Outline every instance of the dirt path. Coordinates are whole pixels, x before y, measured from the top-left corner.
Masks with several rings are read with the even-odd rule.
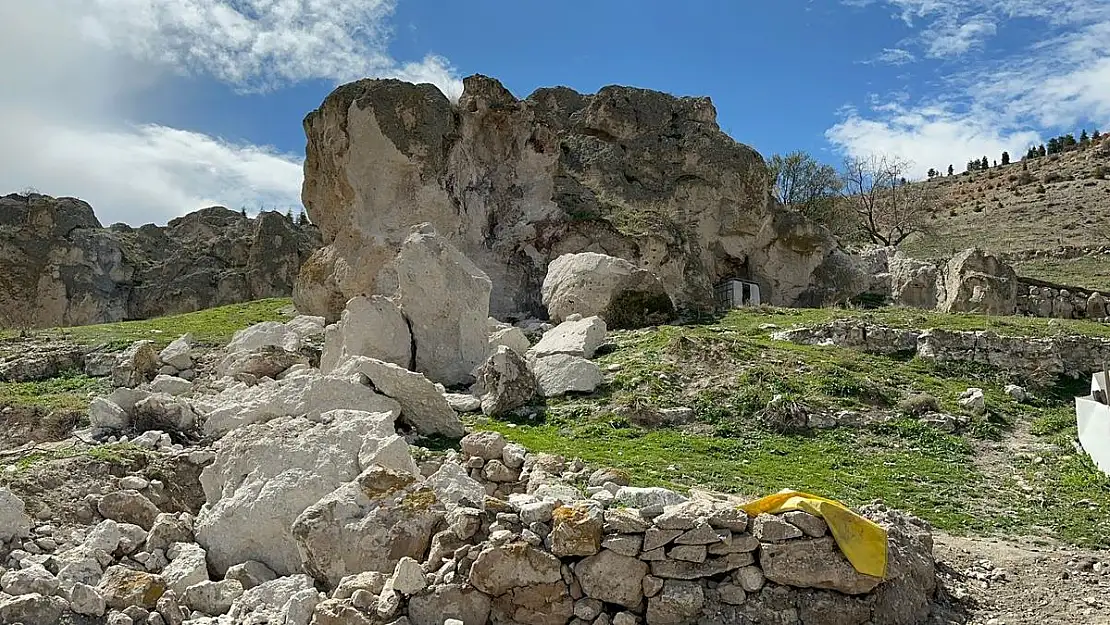
[[[935,537],[934,553],[939,564],[945,606],[936,616],[934,623],[960,623],[968,625],[1110,625],[1110,552],[1083,550],[1060,546],[1042,546],[1030,543],[981,538],[961,538],[938,533]]]

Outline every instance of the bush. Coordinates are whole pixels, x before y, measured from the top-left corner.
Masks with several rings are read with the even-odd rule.
[[[1063,176],[1056,172],[1050,172],[1052,173],[1045,174],[1042,180],[1044,184],[1048,184],[1060,182],[1064,181],[1065,179]]]
[[[1045,194],[1046,190],[1043,184],[1039,184],[1037,187],[1036,192],[1039,194]]]
[[[939,412],[939,401],[934,397],[927,394],[917,394],[911,395],[900,401],[897,407],[898,411],[906,415],[913,416],[921,416],[931,412]]]
[[[1026,171],[1023,171],[1018,177],[1018,184],[1023,185],[1031,184],[1034,180],[1033,175]]]
[[[1092,172],[1091,177],[1095,179],[1104,179],[1110,176],[1110,168],[1104,165],[1097,165]]]

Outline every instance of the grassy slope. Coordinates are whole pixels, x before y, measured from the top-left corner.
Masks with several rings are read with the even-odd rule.
[[[618,348],[600,358],[601,364],[621,367],[597,396],[553,401],[538,416],[513,422],[481,420],[479,426],[495,429],[533,449],[580,457],[590,462],[630,469],[640,485],[703,486],[755,496],[787,487],[811,491],[859,505],[877,499],[921,515],[943,529],[954,532],[1039,534],[1087,545],[1110,545],[1110,480],[1096,470],[1086,456],[1076,455],[1069,442],[1075,434],[1072,397],[1080,388],[1049,389],[1031,404],[1019,404],[1002,392],[1007,379],[990,370],[873,356],[838,348],[802,346],[773,341],[762,324],[790,325],[858,314],[850,311],[766,311],[735,312],[716,324],[613,334]],[[957,396],[969,386],[984,387],[991,410],[987,417],[975,419],[966,435],[948,435],[907,418],[864,429],[840,429],[803,435],[785,435],[762,423],[758,413],[775,394],[816,408],[896,412],[899,401],[912,394],[927,393],[937,398],[944,410],[958,413]],[[1010,333],[1023,329],[1047,333],[1039,320],[985,318],[879,311],[871,316],[895,326],[923,320],[919,327],[994,328]],[[646,430],[629,424],[621,409],[683,405],[696,409],[697,426]],[[997,454],[992,461],[983,460],[992,446],[1004,445],[1016,429],[1033,430],[1032,453]]]
[[[1108,327],[1090,323],[940,314],[921,311],[784,310],[766,309],[732,313],[722,320],[696,325],[614,333],[615,348],[599,358],[601,364],[621,367],[596,395],[550,401],[537,415],[513,420],[478,420],[474,425],[499,431],[537,451],[551,451],[631,470],[638,484],[661,484],[680,488],[700,486],[757,496],[786,487],[809,490],[856,504],[878,499],[922,515],[944,530],[976,533],[1015,532],[1045,535],[1087,545],[1110,545],[1110,481],[1070,447],[1075,433],[1071,399],[1081,388],[1052,388],[1032,404],[1017,404],[1001,391],[1007,379],[990,370],[872,356],[844,349],[795,345],[772,341],[767,323],[781,327],[824,322],[841,316],[862,316],[897,327],[988,329],[1004,334],[1041,336],[1061,332],[1110,337]],[[984,387],[992,413],[976,420],[966,435],[947,435],[907,418],[867,429],[842,429],[803,435],[784,434],[762,424],[757,414],[775,394],[823,410],[895,411],[897,403],[910,394],[930,393],[945,410],[955,412],[957,395],[969,386]],[[211,345],[225,343],[236,329],[259,321],[282,318],[289,300],[269,300],[147,321],[44,331],[88,343],[124,344],[142,337],[165,343],[186,330]],[[68,409],[81,409],[99,383],[75,376],[38,384],[1,386],[0,403],[11,400]],[[695,408],[698,423],[680,428],[641,429],[630,424],[622,409],[685,406]],[[1027,431],[1036,453],[1014,452],[986,462],[991,446],[1004,445],[1020,431]]]

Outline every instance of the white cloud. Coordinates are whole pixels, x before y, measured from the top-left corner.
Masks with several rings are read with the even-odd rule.
[[[433,55],[408,63],[394,61],[386,51],[393,0],[36,0],[32,2],[0,2],[0,91],[0,194],[33,187],[45,193],[77,196],[90,202],[103,222],[162,223],[182,213],[209,205],[285,207],[299,205],[302,157],[195,132],[146,123],[148,96],[183,74],[212,76],[244,91],[271,90],[296,81],[322,79],[336,82],[367,76],[388,76],[435,84],[456,98],[462,86],[446,59]]]
[[[982,58],[942,80],[934,95],[907,99],[903,88],[879,98],[872,94],[868,110],[849,108],[841,112],[842,120],[826,132],[827,139],[845,153],[856,156],[885,151],[915,161],[915,174],[921,176],[929,167],[946,168],[950,162],[960,171],[968,160],[986,155],[993,161],[1006,149],[1015,159],[1023,155],[1030,144],[1042,141],[1042,132],[1072,131],[1087,120],[1110,119],[1110,4],[1100,0],[972,0],[938,3],[928,0],[876,0],[894,9],[896,16],[922,29],[915,43],[929,57],[956,57],[974,48],[983,47]],[[1037,41],[1006,47],[992,39],[1013,17],[1034,20],[1042,37]]]
[[[916,59],[915,55],[907,50],[899,48],[885,48],[871,61],[867,61],[868,64],[873,63],[899,66],[914,62]]]

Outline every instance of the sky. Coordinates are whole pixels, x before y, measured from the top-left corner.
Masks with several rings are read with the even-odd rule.
[[[301,121],[338,84],[365,77],[392,77],[435,84],[451,98],[459,95],[463,77],[476,73],[496,77],[521,99],[539,87],[563,85],[588,93],[612,83],[713,98],[721,129],[766,156],[802,149],[835,166],[846,156],[893,155],[913,162],[912,176],[984,156],[1023,155],[1030,144],[1083,128],[1110,129],[1110,0],[685,0],[565,0],[558,2],[411,0],[0,0],[0,194],[30,190],[88,200],[104,223],[160,223],[205,206],[299,211],[305,141]]]

